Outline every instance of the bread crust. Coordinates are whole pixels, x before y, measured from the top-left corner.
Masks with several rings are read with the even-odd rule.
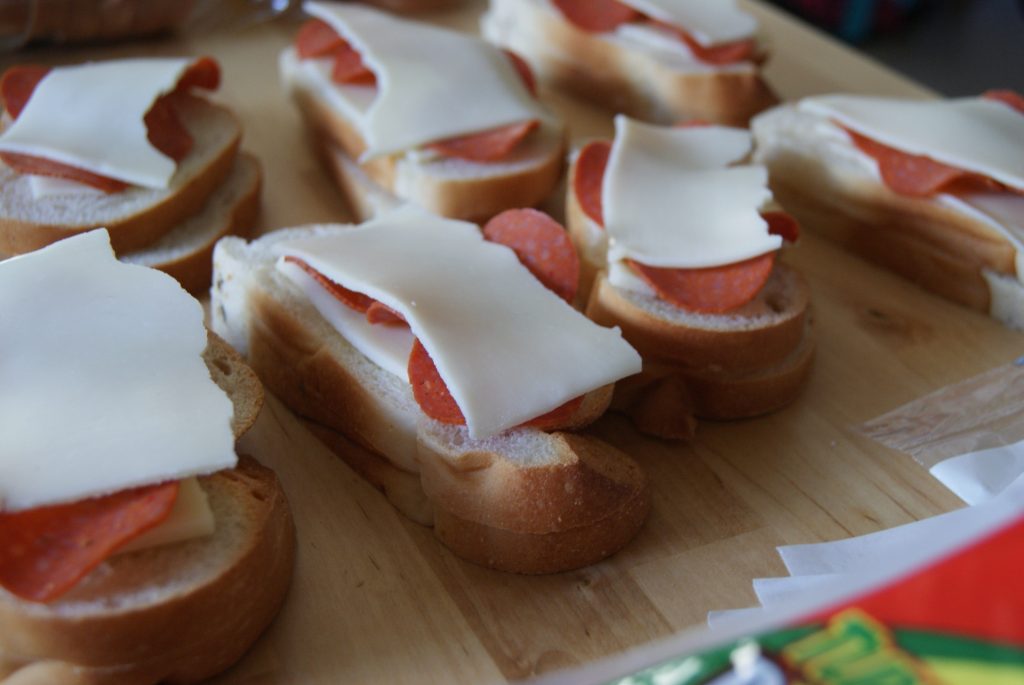
[[[228,500],[243,512],[247,530],[234,540],[222,525],[210,540],[189,542],[200,555],[205,545],[232,544],[227,562],[197,583],[187,584],[151,602],[143,595],[124,606],[111,606],[101,600],[108,591],[131,591],[145,583],[141,574],[155,549],[128,554],[107,561],[108,573],[94,575],[64,598],[46,606],[21,602],[0,590],[0,673],[10,672],[10,682],[45,682],[148,685],[160,682],[185,685],[206,679],[235,663],[276,615],[289,585],[294,559],[294,528],[285,497],[273,472],[244,455],[236,468],[199,479],[214,501]],[[74,680],[47,679],[73,673]]]
[[[750,63],[748,68],[732,69],[680,70],[646,52],[626,50],[603,39],[600,34],[585,31],[568,22],[554,9],[532,1],[515,2],[516,17],[503,21],[493,17],[484,19],[484,31],[489,39],[520,54],[529,62],[543,82],[612,110],[638,119],[667,124],[697,119],[735,126],[745,126],[753,115],[779,102],[778,98],[761,76],[756,65]]]
[[[230,110],[193,96],[180,96],[182,111],[186,112],[197,109],[214,108],[224,117],[230,118],[234,131],[230,139],[194,174],[184,179],[174,190],[133,214],[99,224],[87,221],[72,225],[55,224],[19,217],[0,207],[0,253],[15,255],[35,250],[62,239],[102,226],[107,228],[113,248],[117,254],[143,249],[170,231],[178,224],[199,211],[210,195],[221,183],[232,168],[241,140],[241,124]],[[4,166],[2,180],[6,183],[12,182],[18,176]],[[183,123],[189,124],[189,116],[183,116]],[[125,193],[135,192],[130,188]],[[189,129],[196,136],[195,129]]]
[[[399,200],[411,201],[441,216],[482,223],[504,209],[534,206],[542,202],[556,186],[563,173],[566,145],[564,131],[553,143],[546,146],[543,154],[530,164],[512,169],[502,168],[499,161],[491,171],[486,163],[474,163],[481,170],[478,174],[456,177],[431,173],[429,165],[399,162],[395,156],[380,157],[363,163],[354,162],[366,149],[365,141],[353,125],[320,97],[297,86],[292,86],[292,95],[308,125],[315,133],[313,140],[318,155],[322,159],[360,221],[373,217],[365,214],[374,206],[362,197],[368,193],[384,191]],[[375,186],[367,188],[362,180],[352,178],[351,165],[360,169]],[[351,162],[347,165],[338,158],[342,154]]]

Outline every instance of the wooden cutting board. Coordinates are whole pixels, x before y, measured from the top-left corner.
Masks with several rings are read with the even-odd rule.
[[[796,404],[770,417],[736,423],[702,424],[693,443],[674,444],[643,438],[618,416],[605,417],[593,431],[640,460],[654,482],[654,511],[636,540],[614,558],[584,570],[550,577],[521,577],[488,571],[453,558],[426,529],[404,519],[377,493],[316,441],[286,408],[272,398],[242,447],[276,469],[291,497],[300,548],[293,587],[281,615],[241,664],[216,680],[220,684],[501,682],[586,662],[702,623],[708,610],[753,605],[751,578],[785,574],[774,549],[777,545],[832,540],[893,526],[961,506],[958,500],[908,458],[859,436],[855,426],[928,392],[1009,361],[1024,350],[1024,335],[1007,331],[985,317],[946,303],[809,235],[787,257],[811,282],[819,352],[807,390]],[[244,147],[260,156],[266,171],[261,231],[304,223],[347,220],[346,210],[314,158],[297,115],[278,84],[276,60],[297,26],[285,21],[226,33],[94,50],[36,52],[27,58],[52,63],[131,54],[212,54],[222,63],[225,78],[219,97],[233,106],[245,124]],[[768,7],[751,3],[773,45],[767,78],[784,98],[831,91],[925,95],[928,91]],[[611,114],[546,91],[546,98],[570,123],[574,143],[612,133]],[[463,9],[431,16],[431,20],[473,31],[484,3],[471,1]],[[549,208],[560,213],[561,196]]]

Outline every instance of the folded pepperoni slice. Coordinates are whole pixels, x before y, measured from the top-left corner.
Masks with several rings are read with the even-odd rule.
[[[756,61],[758,57],[757,44],[754,39],[746,39],[713,46],[705,46],[698,42],[692,34],[684,29],[656,19],[648,19],[648,23],[671,33],[684,43],[698,60],[707,64],[718,65],[725,65],[748,61]]]
[[[520,260],[543,285],[570,303],[575,299],[579,276],[579,260],[568,234],[562,226],[543,212],[530,208],[506,210],[493,218],[484,226],[483,235],[487,240],[504,245],[512,249]]]
[[[642,17],[641,13],[629,6],[614,0],[552,0],[555,6],[569,22],[581,29],[591,32],[609,32],[614,30],[622,24],[637,20]]]
[[[51,601],[69,590],[117,549],[165,520],[171,511],[178,494],[178,482],[163,484],[135,489],[74,503],[40,508],[14,513],[0,514],[0,585],[22,599],[37,602]]]
[[[740,262],[728,265],[697,269],[685,269],[648,266],[632,260],[626,260],[629,265],[662,299],[686,310],[703,313],[723,313],[737,308],[752,300],[766,283],[772,271],[775,256],[773,252]]]
[[[297,266],[315,279],[333,297],[357,312],[366,313],[375,300],[367,295],[346,288],[326,277],[303,260],[292,256],[285,256],[284,260]]]
[[[1024,96],[1010,90],[991,90],[985,92],[982,97],[1001,102],[1013,108],[1020,113],[1024,115]]]
[[[465,425],[465,418],[440,375],[429,354],[417,338],[413,345],[408,364],[408,376],[413,389],[414,398],[424,413],[439,422],[456,425]],[[530,420],[521,425],[544,430],[554,429],[565,425],[582,404],[582,397],[572,399],[549,412]]]
[[[444,156],[479,162],[491,162],[499,160],[507,156],[533,131],[539,127],[539,120],[530,120],[464,136],[455,137],[431,143],[427,147]]]
[[[611,143],[607,141],[595,141],[586,145],[578,154],[573,182],[573,190],[584,214],[600,226],[604,226],[602,198],[602,189],[603,179],[612,147]]]
[[[174,96],[194,88],[216,89],[220,82],[220,69],[216,61],[207,56],[193,62],[179,80],[174,91],[158,98],[144,117],[149,142],[163,153],[176,161],[181,161],[191,150],[194,142],[190,133],[181,122],[173,105]],[[94,187],[109,193],[122,191],[128,187],[126,183],[42,157],[11,153],[0,153],[0,158],[9,166],[20,173],[63,178]],[[36,86],[48,72],[49,68],[36,65],[20,65],[7,70],[0,81],[0,95],[9,114],[16,119],[23,110]]]

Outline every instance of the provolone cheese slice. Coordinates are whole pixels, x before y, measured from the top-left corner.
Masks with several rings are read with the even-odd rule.
[[[984,175],[1014,188],[1024,189],[1024,116],[1003,103],[979,97],[944,100],[909,100],[847,95],[832,95],[807,98],[799,102],[798,108],[837,121],[844,126],[881,143],[915,155],[924,155],[951,166]]]
[[[408,381],[408,361],[415,337],[407,326],[370,324],[365,315],[345,305],[332,295],[314,278],[307,272],[293,263],[281,260],[276,267],[299,288],[323,317],[361,353],[382,368],[403,379]]]
[[[112,61],[54,68],[41,80],[18,118],[0,137],[0,151],[40,156],[130,184],[153,188],[167,188],[176,168],[174,160],[160,152],[149,142],[144,117],[159,95],[172,91],[193,60],[180,58],[147,59]]]
[[[201,305],[168,276],[152,269],[119,263],[114,256],[106,231],[101,229],[56,243],[39,251],[0,261],[0,505],[5,510],[14,511],[108,494],[128,488],[206,473],[235,466],[234,439],[231,429],[232,403],[212,380],[201,356],[207,342]]]
[[[28,187],[33,199],[38,200],[51,197],[84,196],[101,196],[105,195],[104,191],[98,188],[66,179],[35,175],[28,175]]]
[[[731,42],[751,37],[757,31],[757,22],[754,17],[738,8],[735,0],[620,0],[625,4],[632,7],[648,16],[684,29],[694,37],[701,45],[708,46]]]
[[[486,438],[554,409],[569,400],[640,370],[640,357],[617,330],[597,326],[542,285],[506,246],[485,242],[475,224],[438,218],[408,205],[358,227],[283,244],[284,255],[294,255],[342,286],[369,295],[401,313],[430,355],[466,419],[471,437]]]
[[[552,118],[528,92],[507,57],[493,46],[475,37],[422,24],[398,19],[386,13],[349,3],[305,2],[304,7],[308,13],[326,22],[359,51],[365,64],[376,74],[377,92],[373,103],[357,123],[368,146],[361,159],[406,151],[430,142],[533,119]]]
[[[726,166],[750,154],[751,136],[746,130],[715,126],[691,128],[668,128],[644,124],[620,115],[615,118],[616,135],[603,180],[602,203],[605,225],[609,238],[609,261],[630,258],[651,266],[683,268],[703,268],[739,262],[780,248],[783,239],[769,234],[767,222],[758,213],[771,199],[765,167],[757,165]]]
[[[154,528],[133,539],[124,546],[117,550],[118,554],[142,550],[176,543],[211,535],[215,530],[215,519],[206,494],[195,478],[188,478],[180,481],[178,495],[167,518]]]

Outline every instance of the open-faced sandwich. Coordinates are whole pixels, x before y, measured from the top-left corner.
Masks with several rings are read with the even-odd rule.
[[[52,68],[38,65],[18,65],[5,70],[0,85],[5,113],[0,148],[0,256],[25,253],[66,237],[104,226],[109,231],[111,243],[120,259],[165,270],[194,293],[209,287],[212,246],[220,236],[249,232],[257,214],[261,173],[255,158],[238,152],[242,126],[230,111],[197,93],[218,88],[220,68],[211,58],[144,58],[107,61]]]
[[[483,35],[496,44],[522,55],[534,68],[540,80],[609,108],[641,119],[663,123],[695,118],[733,125],[746,125],[750,117],[778,101],[761,77],[760,66],[766,56],[756,37],[757,21],[730,0],[492,0],[482,23]]]
[[[248,457],[235,455],[235,440],[255,421],[263,401],[262,385],[236,352],[204,328],[202,306],[164,273],[116,261],[106,231],[96,230],[0,263],[0,422],[4,442],[0,454],[0,682],[72,685],[154,685],[159,682],[194,683],[216,674],[236,662],[274,617],[284,598],[292,574],[294,533],[287,502],[274,474]]]
[[[294,45],[283,52],[279,63],[283,82],[318,138],[313,143],[328,165],[357,217],[363,220],[406,200],[445,217],[483,221],[508,208],[533,206],[548,196],[562,176],[566,136],[561,122],[535,98],[531,73],[523,61],[475,37],[397,18],[373,9],[344,3],[306,2],[303,7],[314,17],[299,30]]]
[[[594,324],[569,305],[576,283],[575,254],[562,227],[536,210],[509,210],[489,222],[483,233],[474,224],[439,218],[407,205],[359,226],[313,226],[273,232],[250,244],[233,237],[217,243],[211,308],[214,328],[244,354],[267,386],[309,424],[314,433],[387,496],[405,514],[426,525],[459,557],[502,570],[534,574],[561,571],[596,562],[622,547],[635,535],[651,506],[647,479],[633,459],[599,440],[569,432],[597,420],[609,403],[614,381],[640,371],[640,358],[617,331]],[[356,450],[342,435],[365,448]]]
[[[589,291],[587,314],[600,324],[622,326],[624,336],[644,355],[644,373],[618,384],[614,405],[630,414],[641,430],[664,437],[688,437],[693,432],[692,416],[720,419],[745,418],[780,408],[795,399],[810,370],[813,353],[808,287],[801,276],[776,258],[783,241],[798,238],[798,224],[773,202],[765,167],[745,163],[751,153],[751,137],[747,130],[709,125],[670,128],[641,123],[621,115],[615,118],[615,141],[594,141],[580,150],[571,167],[567,206],[567,224],[581,255],[584,290]]]
[[[998,90],[980,97],[945,100],[908,100],[847,95],[815,96],[774,109],[756,118],[751,126],[756,140],[755,158],[769,167],[773,191],[804,225],[946,298],[990,314],[1013,328],[1024,327],[1024,96]]]

